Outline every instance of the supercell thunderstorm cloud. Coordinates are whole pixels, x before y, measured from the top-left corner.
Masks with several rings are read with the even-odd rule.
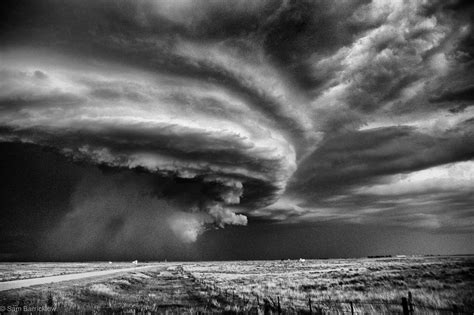
[[[451,233],[472,233],[474,225],[474,65],[473,10],[469,1],[154,1],[94,1],[3,1],[0,23],[0,138],[4,151],[21,150],[2,159],[2,169],[15,154],[59,159],[65,168],[82,168],[71,185],[64,210],[51,210],[51,224],[38,232],[41,252],[64,257],[126,257],[168,250],[185,251],[208,230],[265,222],[270,225],[333,222],[348,224],[376,224]],[[27,233],[9,230],[2,233],[4,252],[16,253],[5,240]],[[15,203],[4,201],[1,209],[12,208]]]

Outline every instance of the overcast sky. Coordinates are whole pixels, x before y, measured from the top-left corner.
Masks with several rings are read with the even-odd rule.
[[[179,1],[68,0],[3,0],[0,16],[0,223],[0,259],[118,260],[123,259],[270,259],[306,257],[348,257],[388,254],[441,254],[474,253],[474,8],[471,1]]]

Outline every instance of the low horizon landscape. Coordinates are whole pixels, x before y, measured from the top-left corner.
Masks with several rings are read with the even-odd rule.
[[[261,261],[207,262],[160,262],[138,263],[130,270],[80,279],[50,283],[52,277],[87,271],[129,267],[133,263],[1,263],[0,267],[4,276],[0,281],[0,305],[9,306],[11,310],[36,307],[40,306],[50,311],[69,312],[97,311],[102,312],[210,313],[214,312],[251,313],[332,313],[347,312],[355,314],[364,313],[403,313],[403,298],[407,299],[407,306],[417,313],[443,314],[456,312],[470,314],[474,309],[474,256],[418,256],[347,259]],[[24,282],[25,287],[7,290],[1,286],[20,280],[24,281],[38,277],[46,277],[45,283],[32,286]]]

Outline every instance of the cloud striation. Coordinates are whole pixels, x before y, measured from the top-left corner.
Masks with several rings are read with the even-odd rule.
[[[71,212],[65,215],[58,231],[73,231],[80,247],[101,235],[119,235],[107,244],[134,243],[126,231],[158,226],[185,242],[194,241],[207,226],[246,225],[249,218],[289,222],[340,220],[397,224],[434,229],[472,230],[474,215],[472,211],[473,141],[474,137],[472,5],[466,1],[340,1],[237,1],[230,5],[221,1],[60,1],[5,1],[1,20],[0,79],[0,140],[7,142],[30,143],[52,149],[74,161],[97,165],[123,175],[112,175],[107,180],[86,178],[98,188],[82,182],[74,193]],[[129,169],[156,179],[143,181],[119,173]],[[89,235],[75,228],[92,222]]]

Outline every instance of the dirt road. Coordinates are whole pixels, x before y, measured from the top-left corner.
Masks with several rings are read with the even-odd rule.
[[[140,266],[128,268],[105,270],[101,271],[97,271],[75,274],[71,274],[28,279],[18,280],[12,281],[0,282],[0,291],[3,291],[38,285],[66,281],[86,278],[103,276],[126,272],[137,271],[154,268],[158,267],[158,265],[152,265],[150,266]]]

